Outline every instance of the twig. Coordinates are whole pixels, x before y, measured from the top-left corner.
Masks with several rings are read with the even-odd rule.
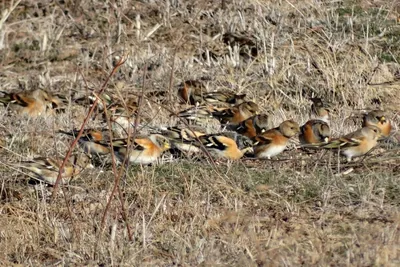
[[[145,66],[144,71],[142,89],[142,93],[139,97],[137,113],[134,124],[132,136],[131,137],[131,132],[128,127],[127,146],[126,153],[121,165],[122,166],[119,172],[117,172],[115,161],[114,149],[112,145],[112,135],[110,135],[111,150],[112,158],[113,171],[115,175],[114,178],[114,185],[110,196],[107,203],[102,217],[101,224],[101,229],[103,229],[105,224],[105,220],[111,205],[111,202],[118,189],[118,193],[121,204],[122,216],[125,222],[127,229],[129,241],[133,241],[133,236],[129,226],[127,215],[124,204],[124,200],[122,192],[120,189],[120,183],[122,175],[125,180],[126,176],[129,165],[129,155],[131,147],[131,139],[135,139],[136,134],[137,130],[137,126],[139,125],[140,113],[144,92],[145,84],[146,68]],[[104,108],[109,131],[111,131],[111,127],[110,120],[106,111]],[[125,107],[125,110],[128,110],[125,101],[122,101]],[[128,113],[128,121],[131,116]],[[123,173],[124,169],[126,171]]]
[[[114,187],[106,206],[101,222],[101,228],[99,229],[104,229],[105,222],[106,216],[110,207],[111,201],[115,193],[114,189],[115,185],[119,185],[120,178],[121,174],[121,172],[117,172],[116,161],[114,152],[114,148],[111,144],[110,148],[111,150],[112,163],[112,167],[114,175]],[[124,200],[123,195],[120,195],[120,199],[123,219],[124,219],[126,226],[129,240],[132,241],[133,239],[131,229],[130,230],[128,219],[126,215],[126,210],[124,204]],[[110,145],[111,143],[112,145],[113,136],[111,124],[110,119],[107,112],[107,110],[105,107],[104,112],[108,128]],[[99,98],[103,103],[104,107],[107,106],[105,102]]]
[[[78,142],[90,117],[94,111],[98,103],[98,99],[97,97],[92,106],[84,120],[78,133],[76,137],[70,146],[68,151],[60,167],[56,182],[55,183],[53,189],[51,200],[51,202],[54,201],[58,191],[58,186],[60,182],[61,178],[61,174],[63,170],[65,165],[69,158],[74,148]],[[104,92],[108,83],[110,79],[115,73],[120,66],[124,63],[126,59],[122,58],[121,59],[116,65],[106,79],[101,88],[97,94],[100,95]]]

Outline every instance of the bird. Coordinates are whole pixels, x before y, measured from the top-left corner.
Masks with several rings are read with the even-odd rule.
[[[64,158],[54,157],[39,157],[29,161],[24,161],[18,164],[19,167],[26,169],[34,173],[34,178],[44,182],[51,185],[54,185],[57,179],[60,168]],[[61,175],[62,178],[61,181],[62,184],[68,183],[72,177],[77,175],[81,173],[84,169],[89,168],[93,168],[93,166],[90,162],[90,158],[81,154],[77,154],[79,155],[74,155],[68,160],[63,168]]]
[[[206,88],[204,84],[200,81],[196,80],[188,80],[183,82],[180,86],[178,90],[178,95],[183,102],[193,105],[201,104],[202,102],[202,94],[206,92]]]
[[[313,102],[311,106],[311,117],[318,120],[321,120],[329,124],[330,118],[330,111],[326,104],[323,102],[321,98],[314,97],[309,99]]]
[[[51,107],[51,111],[60,112],[65,112],[69,102],[68,98],[64,95],[60,93],[54,94],[47,92],[47,94],[48,94]]]
[[[219,110],[212,112],[212,116],[216,118],[223,124],[229,123],[233,124],[237,124],[257,114],[259,110],[259,108],[257,104],[251,101],[247,101],[230,108]]]
[[[110,139],[109,133],[107,129],[85,129],[82,134],[78,141],[78,142],[84,150],[87,153],[91,155],[104,155],[110,153],[110,147],[106,144]],[[80,130],[74,130],[69,132],[67,131],[60,130],[57,132],[71,136],[75,138],[78,134]]]
[[[95,94],[93,94],[75,97],[74,102],[80,105],[85,106],[89,106],[91,107],[97,98],[100,98],[99,99],[97,103],[97,107],[99,111],[103,111],[105,109],[110,105],[115,102],[115,97],[108,93],[104,92],[97,97]]]
[[[373,126],[377,127],[381,130],[382,136],[383,137],[385,138],[389,136],[392,128],[391,122],[387,117],[384,111],[382,110],[374,110],[364,115],[362,126],[364,127],[369,126]]]
[[[190,126],[190,128],[185,126],[175,126],[171,127],[168,127],[164,129],[163,130],[164,135],[166,135],[171,138],[174,139],[188,140],[189,141],[193,140],[200,136],[205,135],[205,129],[195,126]]]
[[[253,153],[253,142],[247,137],[239,134],[235,132],[222,132],[222,133],[203,135],[198,138],[200,142],[204,149],[210,153],[210,155],[216,158],[224,158],[230,160],[237,160],[243,157],[247,153]]]
[[[104,122],[107,122],[107,118],[108,117],[111,123],[112,130],[122,136],[126,136],[128,133],[132,133],[138,112],[138,104],[135,100],[131,100],[124,103],[118,102],[111,104],[107,107],[107,117],[104,112],[103,117]],[[138,117],[142,118],[143,116]],[[144,115],[146,114],[140,113]]]
[[[138,104],[137,99],[133,96],[128,96],[122,100],[123,96],[115,94],[107,93],[101,93],[98,97],[94,94],[86,96],[82,96],[75,99],[75,102],[83,106],[87,105],[91,107],[98,98],[97,107],[98,111],[102,112],[102,120],[107,123],[108,118],[110,120],[112,129],[117,133],[122,136],[127,135],[128,131],[132,132],[133,127],[138,111]]]
[[[181,111],[177,113],[173,113],[169,116],[175,116],[181,119],[185,119],[190,125],[196,125],[207,126],[211,124],[220,126],[220,122],[217,118],[213,117],[213,113],[224,110],[229,107],[223,104],[213,105],[207,104],[209,105],[196,105]]]
[[[237,94],[233,92],[229,91],[221,91],[207,92],[205,85],[201,81],[197,80],[190,80],[183,82],[180,86],[178,90],[178,94],[181,99],[186,103],[193,105],[224,103],[235,105],[239,104],[243,102],[247,94]]]
[[[170,149],[171,145],[169,139],[162,135],[158,134],[152,134],[148,136],[138,136],[133,139],[129,140],[127,138],[123,139],[113,140],[111,144],[113,147],[115,154],[121,162],[124,162],[125,158],[131,163],[147,165],[156,162],[162,153]],[[129,153],[129,155],[126,154]]]
[[[290,138],[294,136],[300,132],[299,124],[292,120],[286,120],[280,124],[277,128],[271,129],[259,135],[254,138],[255,143],[254,150],[254,157],[262,159],[266,158],[268,159],[279,154],[284,151],[288,144]]]
[[[207,103],[213,104],[214,103],[226,103],[232,105],[237,105],[242,103],[246,101],[244,100],[247,94],[236,94],[232,92],[228,91],[213,91],[215,92],[210,92],[203,94],[203,101]]]
[[[165,129],[163,129],[161,134],[171,140],[172,148],[176,148],[181,151],[189,153],[197,153],[201,151],[198,147],[194,145],[197,139],[201,136],[206,135],[205,130],[195,126],[190,126],[190,128],[183,126],[176,126],[172,127],[168,127]]]
[[[312,144],[327,143],[330,139],[330,129],[329,125],[325,121],[319,120],[308,120],[304,125],[300,127],[300,132],[299,139],[301,144]]]
[[[269,129],[271,128],[272,120],[271,117],[265,114],[258,114],[260,115],[255,115],[241,122],[237,125],[238,124],[235,124],[228,126],[228,128],[250,138],[253,138],[258,135],[263,133]]]
[[[362,156],[369,152],[373,148],[377,145],[377,140],[381,137],[382,133],[378,127],[374,126],[367,126],[348,134],[344,136],[333,140],[326,144],[322,145],[322,148],[335,149],[339,149],[341,155],[346,157],[347,162],[351,161],[353,157],[357,157]]]
[[[213,118],[213,117],[212,113],[216,111],[214,106],[209,105],[201,106],[197,105],[184,110],[183,110],[177,113],[176,116],[190,120],[201,121]],[[173,116],[174,114],[170,115]]]
[[[21,115],[27,115],[30,117],[36,117],[44,115],[49,114],[49,111],[52,111],[52,104],[55,99],[50,93],[44,90],[40,89],[35,89],[35,90],[16,93],[12,93],[2,92],[2,97],[0,97],[0,102],[5,105],[9,105],[11,109]]]

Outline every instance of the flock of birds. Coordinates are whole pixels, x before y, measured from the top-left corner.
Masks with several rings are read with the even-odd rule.
[[[168,150],[188,156],[206,152],[209,156],[231,160],[237,160],[245,156],[261,159],[270,159],[280,154],[287,148],[290,139],[298,135],[301,147],[306,148],[339,149],[341,155],[345,156],[347,160],[364,155],[378,144],[378,140],[389,137],[392,129],[391,122],[383,110],[374,110],[365,115],[360,129],[339,138],[331,138],[329,115],[329,109],[321,98],[312,98],[311,119],[301,126],[293,120],[285,120],[276,128],[272,127],[271,117],[266,114],[258,114],[259,108],[256,103],[246,100],[246,94],[239,95],[228,91],[208,92],[201,81],[186,81],[180,87],[177,94],[181,102],[192,106],[174,115],[187,123],[166,128],[152,129],[153,133],[146,135],[132,134],[138,109],[138,105],[135,99],[125,99],[123,103],[108,94],[103,94],[98,104],[99,113],[105,114],[113,129],[85,129],[78,141],[85,152],[84,156],[75,154],[62,169],[62,182],[67,182],[90,164],[93,157],[114,153],[121,163],[130,164],[151,164],[157,162],[161,155]],[[64,97],[39,89],[14,93],[1,92],[0,102],[19,115],[26,115],[30,117],[47,116],[63,109],[65,101]],[[34,178],[54,185],[63,159],[42,157],[31,161],[21,162],[18,166],[32,172]],[[195,123],[205,119],[218,120],[224,127],[225,131],[210,134]],[[77,99],[73,102],[93,103],[95,96],[90,96],[83,99]],[[60,130],[59,132],[76,138],[79,130],[69,131]],[[117,129],[122,138],[110,138],[110,133]]]

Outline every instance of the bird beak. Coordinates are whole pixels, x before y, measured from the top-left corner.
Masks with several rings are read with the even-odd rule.
[[[381,123],[385,123],[386,122],[386,118],[383,116],[382,117],[381,116],[379,120]]]

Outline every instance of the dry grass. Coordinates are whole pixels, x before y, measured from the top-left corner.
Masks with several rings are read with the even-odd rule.
[[[220,164],[215,168],[206,160],[196,162],[184,160],[156,166],[131,166],[121,187],[124,199],[114,196],[102,230],[101,223],[114,183],[114,176],[108,162],[79,176],[67,187],[63,187],[55,201],[50,202],[51,188],[29,185],[27,176],[13,167],[15,163],[38,156],[65,155],[71,140],[54,133],[58,129],[78,128],[88,110],[71,102],[66,112],[53,117],[33,119],[9,117],[4,107],[1,112],[3,136],[11,134],[0,154],[1,195],[0,208],[0,264],[6,266],[18,265],[161,266],[268,266],[329,265],[390,266],[399,265],[400,160],[398,147],[380,148],[352,165],[340,165],[336,154],[323,152],[312,155],[287,150],[277,161],[244,161]],[[224,1],[183,1],[42,1],[38,3],[26,0],[13,7],[11,1],[1,1],[2,19],[0,23],[0,90],[7,91],[41,88],[66,95],[71,99],[100,88],[118,58],[128,56],[125,63],[113,77],[106,90],[123,96],[144,91],[170,90],[171,94],[164,99],[144,100],[143,111],[152,126],[172,125],[175,121],[161,105],[176,111],[185,107],[177,104],[176,87],[182,80],[206,77],[209,90],[228,89],[247,94],[249,99],[259,103],[263,111],[273,116],[274,125],[290,117],[303,124],[308,118],[309,96],[317,95],[332,103],[335,109],[332,120],[333,134],[337,136],[357,128],[359,110],[379,107],[389,110],[396,132],[399,124],[400,50],[400,7],[397,1]],[[250,46],[226,45],[223,36],[227,32],[243,35],[255,44]],[[126,222],[132,231],[134,240],[129,241]],[[87,127],[100,126],[99,120],[92,120]],[[257,52],[253,60],[245,51]],[[128,213],[124,220],[123,205]]]

